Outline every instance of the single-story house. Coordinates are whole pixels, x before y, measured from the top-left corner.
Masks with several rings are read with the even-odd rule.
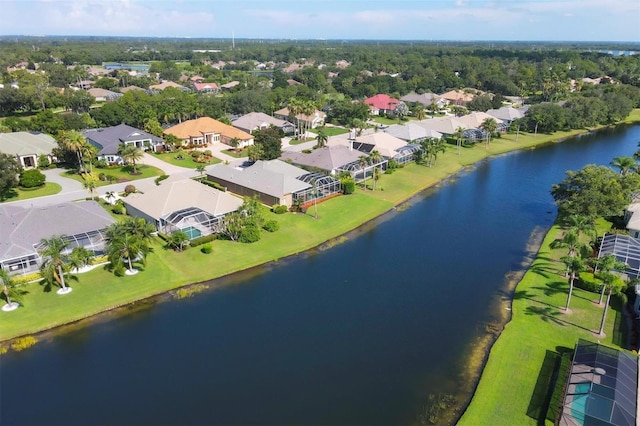
[[[385,114],[392,113],[397,105],[397,104],[401,102],[400,100],[393,98],[388,95],[384,94],[378,94],[364,100],[364,103],[369,106],[371,115],[380,115]]]
[[[21,166],[26,169],[38,167],[38,158],[42,155],[46,156],[50,163],[56,160],[52,153],[53,149],[58,146],[56,140],[47,134],[34,132],[24,132],[0,133],[0,153],[8,154],[15,157]]]
[[[220,87],[215,83],[209,83],[195,82],[194,84],[193,82],[194,89],[199,93],[219,93],[220,91]]]
[[[297,200],[302,204],[314,199],[319,201],[340,192],[340,183],[337,179],[317,173],[312,173],[279,160],[263,161],[261,160],[246,168],[237,168],[222,164],[218,164],[207,167],[205,172],[208,180],[218,183],[232,192],[243,197],[248,196],[257,196],[263,204],[270,206],[275,205],[285,205],[290,208]]]
[[[632,353],[585,340],[579,339],[574,351],[564,391],[559,417],[556,424],[564,426],[583,425],[600,425],[633,426],[637,425],[638,387],[638,357]]]
[[[451,105],[460,106],[466,106],[476,95],[482,93],[479,91],[475,91],[474,90],[475,94],[468,90],[451,90],[444,93],[439,96]]]
[[[202,117],[200,118],[186,121],[166,129],[163,133],[173,135],[183,141],[183,145],[188,146],[198,146],[203,147],[220,143],[231,145],[231,140],[238,139],[238,148],[243,148],[252,145],[254,141],[253,136],[246,132],[209,117]]]
[[[163,81],[161,83],[149,86],[149,90],[154,91],[161,91],[169,87],[177,88],[178,89],[182,91],[190,91],[187,87],[180,85],[172,81]]]
[[[285,134],[289,134],[295,132],[295,126],[291,123],[285,120],[278,119],[261,112],[251,112],[240,117],[232,121],[232,125],[237,128],[248,133],[253,133],[253,131],[268,128],[272,126],[282,130]]]
[[[157,230],[168,235],[178,230],[185,232],[191,239],[220,232],[221,221],[224,216],[237,210],[243,203],[243,199],[190,179],[182,179],[173,181],[169,179],[164,181],[159,185],[143,193],[132,194],[123,199],[129,215],[142,218],[155,225]]]
[[[385,160],[393,159],[400,164],[405,164],[413,159],[413,154],[417,149],[417,145],[408,145],[407,142],[384,132],[377,132],[359,136],[354,139],[349,139],[347,135],[339,135],[340,137],[330,138],[327,143],[328,146],[342,145],[358,151],[364,154],[369,155],[372,151],[377,150]]]
[[[238,81],[232,81],[225,84],[223,84],[219,87],[223,90],[230,90],[240,85],[240,82]]]
[[[284,120],[290,120],[291,118],[295,119],[297,125],[299,124],[304,127],[313,129],[324,125],[327,116],[324,112],[317,110],[309,115],[303,114],[301,113],[294,117],[290,117],[290,113],[288,108],[284,108],[274,112],[274,117]]]
[[[486,112],[489,116],[501,121],[504,125],[504,127],[508,127],[512,122],[525,116],[525,113],[528,108],[501,107],[497,109],[491,109]]]
[[[294,151],[285,151],[279,159],[297,166],[311,170],[319,170],[326,174],[335,176],[349,164],[358,162],[363,153],[343,145],[335,145],[333,146],[326,146],[313,150],[309,153],[298,152]]]
[[[24,274],[37,271],[41,263],[41,258],[37,251],[41,240],[57,235],[63,235],[70,244],[70,248],[77,246],[82,246],[96,254],[102,254],[104,250],[104,230],[116,221],[95,201],[82,201],[65,203],[43,207],[24,208],[16,206],[0,204],[0,267],[12,274]]]
[[[389,134],[408,143],[415,142],[419,142],[428,139],[440,139],[443,135],[437,131],[431,130],[413,123],[409,123],[404,125],[396,124],[398,125],[392,125],[384,129],[384,132]]]
[[[91,88],[87,90],[90,95],[94,97],[96,102],[100,102],[111,101],[115,100],[122,96],[122,93],[117,93],[106,89],[98,88]]]
[[[425,107],[429,107],[430,105],[435,104],[439,108],[443,108],[447,103],[443,98],[433,93],[425,93],[421,94],[411,93],[401,97],[400,100],[408,104],[413,105],[420,103]]]
[[[133,145],[142,150],[150,150],[154,152],[162,151],[164,148],[164,142],[161,138],[125,124],[105,128],[89,129],[82,132],[89,143],[98,149],[97,158],[111,164],[116,163],[121,165],[124,161],[117,152],[121,144],[128,145]]]

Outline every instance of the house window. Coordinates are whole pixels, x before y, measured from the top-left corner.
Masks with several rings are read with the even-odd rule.
[[[639,238],[640,236],[640,232],[638,231],[637,230],[634,234],[635,239],[636,238]]]

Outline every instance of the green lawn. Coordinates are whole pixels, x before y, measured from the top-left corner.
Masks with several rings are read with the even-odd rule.
[[[51,182],[45,182],[44,186],[42,187],[26,190],[27,189],[16,188],[11,190],[6,194],[6,198],[0,200],[0,202],[5,201],[15,201],[57,194],[61,191],[61,187],[59,184]]]
[[[385,125],[387,125],[402,124],[403,122],[397,119],[390,119],[386,117],[382,116],[374,116],[370,117],[370,119],[378,123]]]
[[[315,134],[318,134],[319,130],[322,129],[327,137],[330,137],[338,135],[345,134],[349,132],[349,129],[348,129],[341,127],[332,127],[326,126],[328,127],[321,127],[309,130],[311,132]]]
[[[152,155],[161,160],[173,165],[195,170],[197,166],[204,163],[198,163],[194,161],[189,152],[183,151],[179,156],[178,152],[156,153],[152,153]],[[214,157],[213,159],[204,165],[220,163],[222,161]],[[181,156],[183,158],[178,158]]]
[[[137,165],[137,171],[139,174],[135,175],[131,174],[132,168],[131,166],[127,166],[108,168],[93,168],[93,173],[96,177],[96,182],[97,186],[103,186],[111,184],[113,182],[97,180],[97,177],[102,173],[108,176],[114,176],[117,181],[121,182],[138,180],[162,175],[163,171],[155,167],[146,165]],[[74,170],[69,170],[63,173],[63,176],[75,180],[84,184],[84,178]]]
[[[232,157],[237,158],[243,158],[248,157],[248,149],[244,148],[237,152],[236,151],[235,149],[228,149],[223,151],[223,153]]]

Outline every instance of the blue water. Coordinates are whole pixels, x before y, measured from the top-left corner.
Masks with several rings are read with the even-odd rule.
[[[188,236],[189,240],[200,237],[202,235],[201,231],[196,228],[190,226],[182,229],[181,230]]]
[[[430,392],[449,392],[461,396],[474,384],[466,371],[467,356],[490,325],[499,318],[495,303],[504,296],[505,276],[520,268],[532,233],[548,229],[557,213],[548,189],[563,178],[566,169],[578,169],[589,163],[608,164],[613,157],[634,154],[640,137],[640,125],[605,132],[481,162],[437,190],[428,191],[406,209],[393,212],[350,235],[347,242],[326,251],[316,251],[212,282],[214,289],[189,299],[141,304],[106,317],[104,321],[68,328],[25,352],[3,355],[0,364],[0,424],[88,425],[92,424],[243,425],[288,424],[381,425],[414,423]]]

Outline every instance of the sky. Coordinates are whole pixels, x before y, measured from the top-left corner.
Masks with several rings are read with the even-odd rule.
[[[337,40],[360,39],[398,40],[430,40],[617,41],[640,42],[640,0],[357,0],[141,0],[0,0],[0,35],[75,35],[226,38],[297,39],[322,39]]]

